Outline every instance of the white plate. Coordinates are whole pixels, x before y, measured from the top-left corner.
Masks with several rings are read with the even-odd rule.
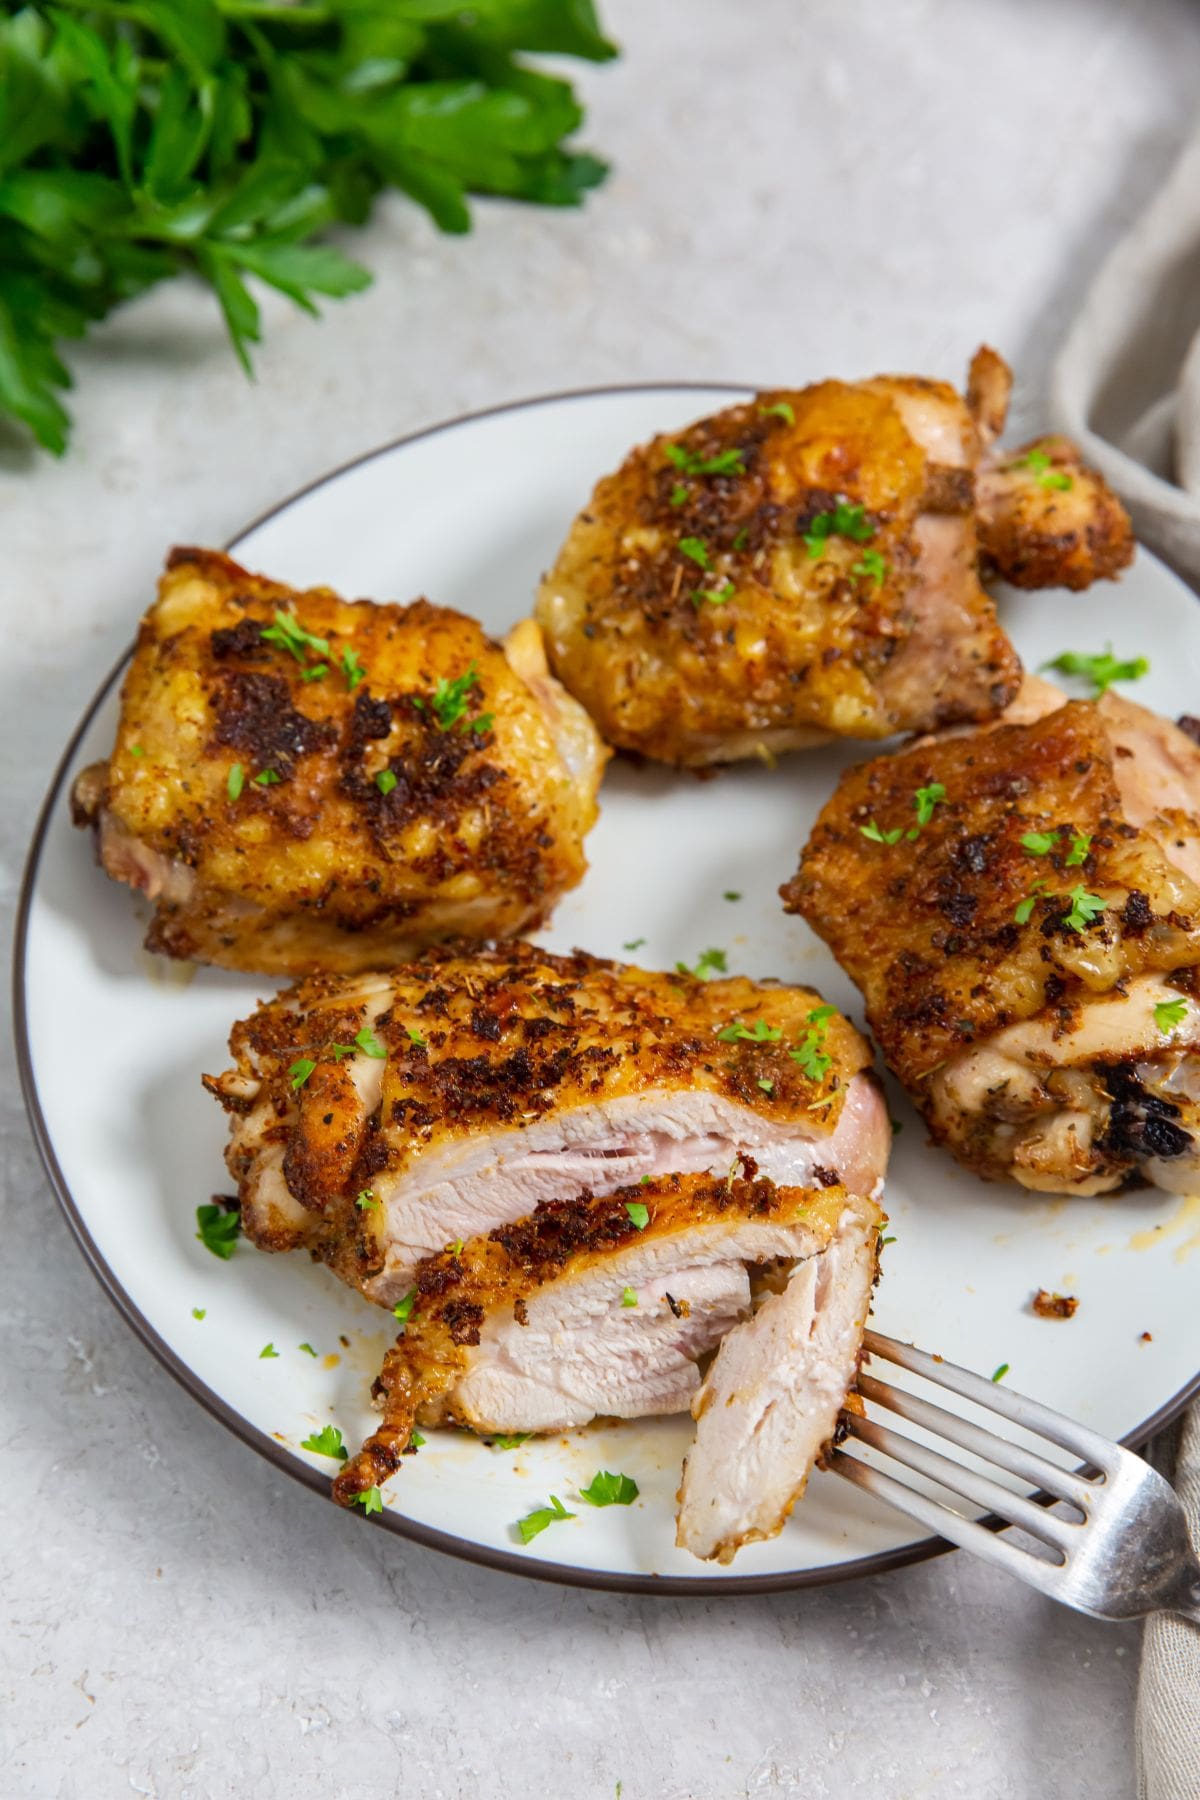
[[[333,1465],[298,1448],[299,1440],[332,1419],[353,1443],[370,1424],[368,1389],[388,1340],[387,1319],[301,1256],[268,1257],[243,1244],[229,1264],[213,1258],[194,1237],[195,1204],[230,1186],[220,1158],[226,1125],[198,1076],[226,1066],[226,1034],[270,983],[202,969],[194,978],[140,950],[143,925],[131,896],[94,867],[89,842],[69,825],[66,791],[76,770],[110,750],[118,710],[115,674],[81,725],[55,778],[30,856],[17,944],[18,1026],[27,1098],[51,1178],[87,1256],[124,1314],[187,1389],[252,1446],[310,1485],[324,1488]],[[1197,1375],[1195,1302],[1200,1205],[1150,1191],[1105,1200],[1048,1200],[978,1181],[926,1146],[914,1113],[893,1094],[903,1129],[886,1195],[894,1235],[875,1309],[878,1327],[987,1372],[1007,1361],[1012,1383],[1113,1436],[1138,1441],[1182,1404]],[[467,418],[376,452],[284,503],[230,546],[251,567],[293,584],[329,583],[347,594],[406,599],[419,593],[474,614],[497,633],[528,610],[536,582],[593,482],[639,440],[730,402],[740,390],[675,386],[572,394]],[[527,1573],[612,1588],[705,1591],[802,1585],[885,1567],[943,1546],[833,1477],[820,1474],[780,1538],[743,1551],[729,1572],[701,1565],[673,1546],[673,1498],[689,1423],[677,1420],[594,1428],[500,1454],[458,1433],[436,1433],[392,1484],[381,1524],[445,1550]],[[720,945],[737,973],[807,980],[859,1017],[857,994],[802,923],[784,916],[776,893],[839,769],[865,749],[851,746],[786,758],[776,771],[744,766],[711,781],[618,763],[607,776],[585,884],[561,904],[545,944],[619,957],[626,940],[646,938],[638,958],[653,968]],[[1136,695],[1170,715],[1189,709],[1200,686],[1200,615],[1188,590],[1144,551],[1124,581],[1075,597],[1053,593],[1004,597],[1003,617],[1030,668],[1065,647],[1148,654],[1153,668]],[[599,1467],[632,1473],[642,1492],[633,1507],[594,1510],[572,1499]],[[513,1522],[553,1492],[578,1516],[521,1547]],[[1078,1294],[1081,1306],[1070,1324],[1037,1320],[1027,1304],[1037,1286]]]

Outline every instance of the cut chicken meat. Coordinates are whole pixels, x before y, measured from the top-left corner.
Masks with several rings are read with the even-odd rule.
[[[768,1292],[753,1317],[727,1334],[691,1406],[697,1422],[696,1443],[685,1461],[676,1541],[699,1557],[728,1562],[744,1543],[776,1535],[802,1494],[815,1460],[834,1433],[839,1413],[856,1376],[876,1265],[877,1220],[867,1208],[846,1208],[825,1251],[796,1264],[782,1292]]]
[[[848,771],[818,820],[784,902],[805,917],[860,985],[881,1049],[926,1116],[934,1136],[978,1172],[1049,1192],[1103,1193],[1136,1172],[1169,1187],[1200,1187],[1200,1023],[1196,977],[1200,956],[1200,890],[1184,868],[1195,840],[1184,814],[1192,749],[1175,729],[1110,695],[1097,704],[1070,701],[1031,722],[923,743]]]
[[[169,560],[156,603],[145,616],[123,692],[116,746],[109,761],[83,772],[73,793],[76,822],[96,826],[99,858],[110,875],[142,891],[156,907],[146,944],[155,951],[241,969],[298,974],[315,966],[347,972],[383,965],[452,935],[487,939],[536,926],[584,872],[583,838],[596,818],[596,793],[608,753],[583,709],[550,677],[537,626],[523,621],[502,649],[466,616],[419,601],[405,607],[342,601],[327,588],[298,592],[248,572],[218,552],[178,549]]]
[[[801,390],[771,391],[633,451],[620,470],[600,482],[543,585],[537,609],[557,676],[586,706],[610,743],[671,763],[701,765],[794,748],[840,736],[871,738],[996,714],[1015,690],[1021,667],[977,578],[972,483],[980,447],[975,422],[960,396],[944,383],[888,378],[856,384],[830,381]]]
[[[601,1194],[646,1176],[726,1170],[740,1152],[754,1156],[764,1176],[795,1187],[839,1179],[855,1192],[873,1194],[882,1180],[891,1135],[869,1048],[850,1023],[809,989],[731,977],[708,982],[510,943],[479,951],[432,950],[413,965],[355,981],[313,978],[264,1005],[231,1035],[236,1068],[205,1082],[233,1116],[228,1165],[239,1186],[244,1230],[264,1250],[306,1248],[373,1300],[390,1306],[408,1290],[417,1261],[448,1242],[477,1237],[583,1186]]]
[[[599,1415],[626,1418],[686,1411],[701,1391],[700,1358],[725,1340],[710,1379],[729,1386],[730,1420],[741,1421],[753,1386],[767,1379],[763,1358],[780,1353],[779,1381],[807,1384],[808,1396],[794,1395],[771,1432],[777,1466],[756,1507],[723,1505],[720,1540],[691,1523],[692,1512],[712,1513],[708,1498],[713,1483],[741,1492],[756,1478],[733,1465],[757,1455],[754,1431],[734,1428],[717,1455],[702,1418],[698,1462],[685,1483],[683,1532],[701,1554],[731,1555],[737,1542],[778,1529],[816,1456],[835,1428],[837,1411],[854,1379],[874,1267],[880,1214],[875,1203],[837,1187],[779,1188],[747,1166],[721,1177],[671,1175],[620,1189],[611,1197],[544,1202],[528,1217],[428,1259],[417,1270],[408,1319],[375,1387],[383,1422],[333,1483],[337,1498],[347,1504],[394,1473],[417,1425],[465,1424],[479,1431],[546,1432],[579,1425]],[[754,1314],[753,1288],[758,1282],[792,1280]]]

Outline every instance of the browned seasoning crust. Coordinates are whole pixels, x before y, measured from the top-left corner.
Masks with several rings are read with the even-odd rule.
[[[737,1218],[789,1222],[808,1215],[831,1231],[847,1199],[844,1189],[781,1188],[757,1176],[746,1158],[735,1176],[669,1175],[597,1198],[586,1192],[572,1200],[542,1203],[530,1217],[427,1259],[418,1270],[411,1313],[373,1389],[384,1416],[382,1423],[333,1481],[334,1497],[342,1504],[386,1480],[398,1469],[415,1424],[439,1425],[454,1418],[446,1397],[467,1365],[467,1351],[477,1344],[487,1314],[510,1306],[519,1320],[521,1307],[540,1286],[580,1267],[615,1258],[632,1244],[669,1236],[692,1224]],[[628,1209],[646,1208],[647,1223],[640,1227]]]
[[[1074,1316],[1079,1306],[1078,1297],[1054,1293],[1039,1287],[1030,1304],[1033,1311],[1040,1318],[1067,1320]]]
[[[1020,589],[1063,587],[1078,591],[1101,579],[1114,579],[1132,562],[1135,546],[1131,522],[1122,504],[1098,472],[1086,466],[1077,447],[1065,437],[1048,434],[1009,451],[997,452],[992,468],[979,476],[979,539],[985,568]],[[1041,457],[1049,458],[1049,468],[1041,467]],[[1032,452],[1037,466],[1028,464]]]
[[[821,1021],[821,1047],[829,1066],[816,1082],[787,1052],[803,1041],[821,997],[811,989],[733,977],[706,982],[691,976],[651,972],[577,952],[563,957],[514,940],[489,946],[440,946],[386,975],[350,980],[319,974],[285,991],[233,1028],[230,1042],[236,1068],[204,1083],[235,1118],[260,1108],[271,1121],[250,1145],[233,1140],[226,1160],[244,1198],[261,1142],[281,1148],[287,1191],[299,1204],[286,1219],[270,1208],[243,1205],[243,1226],[263,1250],[307,1247],[352,1285],[366,1284],[383,1264],[384,1226],[380,1212],[356,1206],[356,1197],[382,1174],[401,1175],[428,1149],[498,1128],[520,1129],[562,1107],[610,1102],[664,1084],[725,1095],[769,1122],[803,1120],[817,1132],[835,1129],[851,1078],[871,1062],[869,1046],[840,1013]],[[379,1105],[369,1113],[361,1107],[348,1058],[335,1059],[373,1017],[372,1034],[386,1054]],[[780,1036],[770,1042],[722,1042],[716,1033],[740,1019],[752,1028],[759,1019]],[[289,1072],[300,1057],[317,1065],[298,1090]]]
[[[411,953],[432,937],[492,935],[534,926],[585,870],[581,840],[596,816],[594,797],[603,758],[590,726],[565,695],[560,698],[596,748],[590,774],[575,780],[562,753],[554,713],[474,620],[422,600],[403,606],[344,601],[326,587],[298,591],[245,570],[220,552],[182,548],[171,553],[124,684],[116,745],[109,763],[87,773],[76,788],[76,822],[98,824],[101,856],[110,873],[146,891],[157,905],[146,943],[158,952],[236,967],[295,974],[315,965],[350,970]],[[475,665],[459,718],[444,728],[431,703],[438,681],[457,682]],[[329,647],[329,655],[263,638],[281,611]]]

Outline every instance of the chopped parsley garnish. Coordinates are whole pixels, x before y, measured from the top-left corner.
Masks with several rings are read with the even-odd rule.
[[[685,475],[741,475],[745,473],[744,454],[740,448],[732,447],[706,458],[680,444],[668,444],[665,448],[665,453],[670,462]]]
[[[369,1057],[382,1060],[386,1058],[387,1052],[386,1048],[376,1036],[370,1026],[363,1026],[356,1035],[354,1040],[357,1047]]]
[[[444,731],[467,724],[466,715],[469,693],[481,685],[476,663],[472,660],[464,674],[452,681],[447,681],[444,677],[439,679],[429,704],[440,728]],[[491,721],[489,715],[486,723],[479,719],[474,722],[473,729],[486,730]]]
[[[192,1308],[192,1317],[201,1322],[206,1316],[206,1308]]]
[[[843,537],[855,542],[867,542],[875,536],[875,527],[866,519],[864,505],[839,502],[834,510],[817,513],[804,536],[809,556],[814,558],[822,556],[830,537]]]
[[[728,902],[738,902],[744,897],[740,891],[730,890],[726,890],[723,894],[723,899]]]
[[[712,567],[711,557],[707,547],[702,539],[692,536],[685,536],[679,540],[677,547],[679,553],[693,561],[702,569],[706,571]]]
[[[625,1286],[622,1295],[622,1304],[623,1308],[632,1308],[638,1306],[638,1299],[636,1291],[632,1286]]]
[[[456,1256],[461,1254],[463,1247],[463,1240],[459,1238],[444,1246],[445,1253]]]
[[[202,1204],[196,1207],[197,1231],[196,1236],[209,1251],[223,1260],[228,1260],[233,1256],[237,1239],[240,1234],[240,1217],[238,1211],[228,1211],[216,1204]]]
[[[881,1248],[888,1244],[893,1243],[897,1240],[895,1235],[881,1236],[879,1242]]]
[[[1066,897],[1071,902],[1070,909],[1063,918],[1063,925],[1077,932],[1081,932],[1086,925],[1090,925],[1106,908],[1107,902],[1101,897],[1088,893],[1081,884],[1073,888]]]
[[[1187,1002],[1181,998],[1157,1003],[1153,1009],[1156,1028],[1164,1035],[1171,1035],[1183,1022],[1187,1014]]]
[[[917,788],[914,793],[914,803],[917,813],[917,827],[921,828],[930,822],[936,805],[945,798],[946,790],[943,784],[936,781],[926,786]]]
[[[378,1485],[354,1494],[351,1498],[351,1504],[361,1505],[365,1514],[381,1513],[383,1509],[382,1498]]]
[[[309,1058],[302,1058],[296,1060],[289,1068],[288,1073],[291,1078],[291,1087],[293,1091],[297,1090],[307,1082],[316,1068],[316,1062]]]
[[[758,1078],[757,1083],[758,1087],[768,1095],[768,1097],[773,1097],[775,1088],[774,1081],[768,1078]]]
[[[277,610],[274,615],[274,625],[263,630],[261,634],[262,641],[276,645],[286,650],[302,665],[307,661],[307,651],[312,651],[325,659],[331,654],[328,639],[312,635],[301,626],[293,611],[283,612]]]
[[[1020,925],[1028,924],[1038,898],[1046,890],[1046,883],[1038,881],[1030,891],[1017,905],[1013,913],[1014,922]]]
[[[578,1516],[564,1508],[560,1499],[552,1494],[550,1498],[551,1506],[536,1509],[517,1522],[517,1528],[523,1542],[527,1544],[554,1522],[573,1518]]]
[[[724,605],[736,594],[736,585],[732,582],[726,582],[721,588],[713,590],[694,590],[691,595],[692,602],[697,610],[706,603],[716,606]]]
[[[301,680],[306,683],[322,679],[328,672],[328,663],[321,662],[305,668],[301,670]]]
[[[727,952],[718,948],[709,948],[702,952],[694,966],[690,966],[680,961],[676,963],[676,972],[707,980],[714,974],[727,972]]]
[[[731,549],[735,552],[743,551],[748,547],[749,539],[749,527],[743,526],[738,532],[732,541]]]
[[[275,1348],[273,1342],[268,1342],[259,1353],[259,1360],[268,1359],[278,1359],[279,1353]]]
[[[643,1202],[625,1202],[625,1209],[634,1227],[640,1231],[647,1227],[649,1220],[649,1210]]]
[[[253,777],[254,784],[265,787],[279,782],[281,778],[277,771],[269,768],[263,770],[257,775]]]
[[[622,948],[632,953],[645,945],[648,940],[644,937],[640,937],[633,940],[624,942]]]
[[[1110,642],[1103,653],[1092,654],[1067,651],[1041,666],[1063,674],[1080,676],[1091,683],[1097,695],[1102,694],[1116,681],[1133,681],[1141,678],[1149,672],[1150,664],[1147,658],[1141,656],[1123,661],[1114,656]]]
[[[300,1351],[308,1354],[315,1359],[319,1353],[306,1341],[300,1343],[298,1347]]]
[[[372,1210],[378,1208],[381,1203],[377,1195],[370,1189],[363,1189],[357,1194],[355,1204],[359,1210]]]
[[[423,1434],[414,1426],[410,1434],[407,1449],[414,1451],[418,1450],[425,1445],[427,1441]]]
[[[615,1504],[630,1505],[640,1492],[637,1483],[629,1476],[602,1470],[597,1473],[589,1485],[579,1489],[580,1498],[593,1506],[602,1507]]]
[[[242,793],[244,784],[244,772],[243,765],[239,762],[235,762],[230,768],[227,778],[227,794],[230,802],[236,802]]]
[[[419,1030],[413,1027],[406,1027],[407,1034],[412,1045],[417,1048],[427,1048],[427,1042],[422,1035]]]
[[[136,758],[144,757],[145,753],[144,747],[140,745],[130,745],[128,751],[129,755]]]
[[[385,768],[377,773],[374,779],[379,792],[385,797],[396,788],[398,779],[395,773],[389,768]]]
[[[507,1451],[517,1449],[532,1437],[532,1432],[526,1432],[515,1434],[489,1434],[488,1441],[490,1448]]]
[[[778,417],[787,425],[792,427],[795,423],[795,416],[793,407],[787,401],[780,401],[767,406],[759,406],[760,417]]]
[[[823,1047],[828,1029],[828,1020],[838,1012],[835,1006],[826,1004],[811,1011],[807,1016],[807,1029],[800,1043],[788,1051],[789,1057],[797,1063],[812,1082],[822,1082],[832,1062],[832,1057]]]
[[[300,1448],[334,1459],[345,1461],[349,1454],[344,1444],[341,1430],[330,1424],[301,1441]]]
[[[334,1043],[326,1046],[326,1053],[336,1063],[355,1053],[355,1046]]]
[[[1055,832],[1042,832],[1032,831],[1023,835],[1019,841],[1022,847],[1031,855],[1041,857],[1047,855],[1059,841],[1059,834]]]
[[[999,1383],[1010,1371],[1010,1363],[1004,1362],[998,1366],[990,1378],[993,1383]]]
[[[1082,865],[1089,854],[1092,840],[1091,834],[1074,834],[1072,838],[1071,847],[1065,863],[1065,867],[1074,867]]]
[[[677,483],[673,488],[669,498],[669,504],[675,508],[686,503],[689,497],[689,490],[683,483]]]
[[[407,1322],[411,1314],[417,1295],[417,1290],[414,1288],[393,1307],[393,1314],[397,1321],[403,1323]]]
[[[782,1030],[772,1027],[760,1017],[752,1027],[739,1020],[735,1021],[718,1031],[717,1036],[720,1041],[727,1042],[746,1041],[759,1044],[778,1042],[782,1036]]]
[[[862,836],[870,841],[888,845],[895,845],[905,833],[903,827],[897,827],[886,832],[881,829],[873,818],[865,825],[858,827]]]
[[[878,550],[867,549],[851,567],[851,574],[859,575],[873,582],[877,589],[882,586],[888,572],[888,562]]]
[[[1065,472],[1054,468],[1051,456],[1041,449],[1034,448],[1023,457],[1016,460],[1011,466],[1015,468],[1026,468],[1032,472],[1039,485],[1048,490],[1069,491],[1073,486],[1073,478]]]
[[[367,671],[362,665],[358,654],[353,648],[347,647],[343,651],[340,661],[338,665],[347,683],[349,691],[353,692],[357,685],[366,678]]]

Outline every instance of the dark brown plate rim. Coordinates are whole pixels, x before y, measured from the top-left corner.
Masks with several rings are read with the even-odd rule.
[[[161,1364],[211,1416],[282,1472],[331,1501],[328,1480],[255,1427],[203,1381],[161,1337],[119,1281],[98,1248],[59,1165],[37,1091],[29,1039],[25,968],[28,927],[44,842],[77,747],[129,661],[133,646],[123,652],[84,712],[55,769],[37,821],[25,867],[17,909],[13,961],[14,1029],[21,1087],[35,1142],[56,1199],[88,1265],[122,1317]],[[364,1521],[421,1545],[485,1567],[525,1577],[590,1590],[704,1598],[773,1593],[823,1586],[878,1574],[952,1550],[953,1545],[935,1536],[895,1549],[816,1568],[749,1576],[665,1576],[605,1571],[547,1562],[486,1546],[414,1521],[390,1508]],[[381,455],[484,418],[565,401],[634,393],[727,392],[745,394],[757,391],[752,385],[710,381],[674,381],[601,385],[551,393],[468,412],[389,441],[313,479],[246,525],[224,548],[231,553],[256,530],[317,490]],[[1179,1414],[1200,1389],[1200,1373],[1123,1441],[1130,1446],[1142,1444]],[[1005,1522],[992,1517],[982,1522],[1001,1530]]]

